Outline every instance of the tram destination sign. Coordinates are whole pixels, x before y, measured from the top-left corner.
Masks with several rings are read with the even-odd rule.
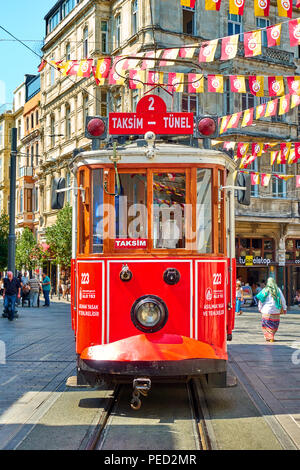
[[[167,112],[165,102],[159,97],[155,95],[150,95],[142,98],[138,103],[136,113],[109,113],[109,133],[112,135],[144,135],[151,130],[157,135],[192,135],[194,131],[194,117],[193,113],[179,113]]]

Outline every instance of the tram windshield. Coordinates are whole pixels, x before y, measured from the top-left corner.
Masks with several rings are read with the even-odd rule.
[[[219,168],[192,167],[181,169],[172,168],[164,169],[141,168],[133,170],[119,169],[119,185],[114,169],[95,168],[90,169],[91,197],[90,204],[79,202],[79,253],[88,253],[97,254],[118,252],[117,248],[124,246],[127,252],[137,247],[138,251],[163,253],[164,251],[193,252],[201,254],[224,253],[225,247],[225,206],[224,201],[220,200],[218,186],[224,181],[224,170]],[[85,168],[85,179],[79,175],[79,181],[88,181]],[[89,226],[92,236],[86,236]],[[129,240],[141,241],[130,244]],[[115,242],[122,239],[122,244]]]

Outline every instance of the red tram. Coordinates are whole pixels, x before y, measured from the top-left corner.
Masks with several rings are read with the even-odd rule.
[[[212,386],[226,386],[227,340],[232,332],[234,320],[235,281],[234,236],[234,191],[225,189],[233,186],[234,161],[225,153],[162,141],[152,142],[136,141],[126,145],[81,153],[74,160],[73,172],[77,181],[73,211],[73,228],[77,249],[72,264],[72,324],[76,339],[78,384],[88,383],[93,386],[101,381],[132,381],[136,390],[141,391],[149,389],[152,380],[186,380],[203,374]],[[131,405],[139,408],[138,392]]]

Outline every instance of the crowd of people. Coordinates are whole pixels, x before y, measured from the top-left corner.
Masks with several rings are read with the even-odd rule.
[[[18,317],[16,310],[16,306],[23,305],[27,302],[29,307],[38,307],[39,305],[40,296],[43,292],[44,300],[44,308],[50,307],[50,303],[51,283],[50,279],[46,273],[42,273],[42,280],[40,281],[39,276],[33,274],[31,277],[27,271],[23,274],[19,273],[16,278],[10,270],[5,276],[0,273],[0,293],[3,295],[4,305],[3,317],[11,321]],[[69,282],[67,277],[65,274],[61,280],[61,288],[63,299],[69,292]]]

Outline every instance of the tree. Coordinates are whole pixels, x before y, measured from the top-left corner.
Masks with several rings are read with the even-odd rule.
[[[50,227],[46,228],[46,241],[50,247],[50,251],[54,258],[55,263],[65,267],[70,267],[71,263],[72,253],[72,208],[68,203],[65,207],[58,212],[57,220],[55,224]]]
[[[8,246],[9,224],[9,217],[7,214],[3,213],[0,216],[0,271],[3,271],[7,269],[8,259]]]
[[[17,239],[16,246],[16,268],[19,270],[25,269],[26,270],[30,270],[35,268],[38,262],[32,257],[32,253],[36,246],[36,241],[34,236],[30,229],[26,227],[22,233]]]

